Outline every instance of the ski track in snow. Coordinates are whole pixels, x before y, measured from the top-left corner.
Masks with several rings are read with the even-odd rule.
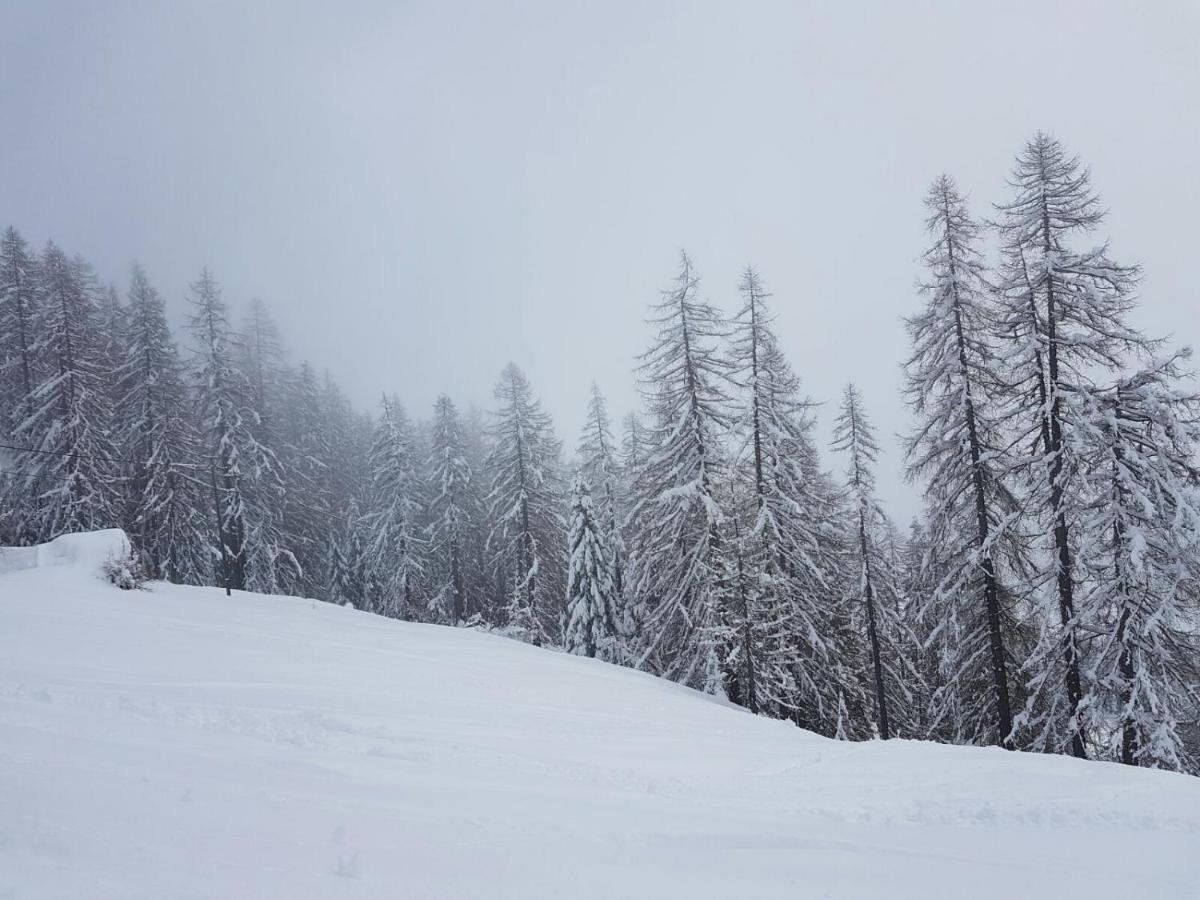
[[[910,742],[838,743],[765,719],[649,676],[479,633],[396,622],[307,600],[160,585],[124,593],[99,580],[95,569],[118,533],[67,538],[69,547],[0,567],[0,898],[286,898],[777,897],[800,898],[1200,897],[1200,779],[1066,759]]]

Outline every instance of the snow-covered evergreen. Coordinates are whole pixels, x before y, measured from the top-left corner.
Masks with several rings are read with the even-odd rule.
[[[906,363],[906,395],[917,419],[906,448],[909,475],[924,482],[925,505],[929,512],[925,539],[936,544],[940,571],[921,612],[923,629],[936,651],[939,687],[930,699],[930,728],[950,730],[958,742],[1012,744],[1012,681],[1023,660],[1013,658],[1013,614],[1003,603],[1003,578],[1008,528],[1014,521],[1020,503],[1001,482],[1007,444],[997,425],[994,398],[1004,380],[993,340],[996,314],[979,244],[981,228],[971,217],[952,179],[944,175],[935,180],[925,200],[927,230],[933,241],[924,258],[928,278],[921,286],[924,307],[906,322],[914,350]]]
[[[459,411],[449,396],[442,394],[435,403],[426,476],[430,487],[429,509],[431,605],[440,619],[450,624],[459,624],[478,611],[475,593],[480,587],[473,564],[477,558],[473,547],[478,530],[479,503],[475,475],[467,458],[466,440]]]
[[[492,447],[485,464],[491,479],[488,497],[490,529],[487,545],[494,559],[497,585],[503,585],[504,601],[498,622],[535,643],[558,640],[565,587],[565,547],[564,496],[560,468],[560,446],[553,433],[550,417],[546,414],[523,372],[512,362],[502,372],[495,389],[496,406],[490,431]]]
[[[381,402],[380,413],[369,455],[372,478],[370,513],[370,539],[368,546],[370,581],[367,601],[370,611],[398,618],[417,618],[425,614],[419,603],[421,580],[425,572],[426,541],[421,532],[419,519],[421,506],[410,423],[399,398],[384,396]]]
[[[1082,718],[1096,753],[1125,763],[1198,772],[1200,761],[1185,744],[1183,730],[1195,721],[1200,691],[1200,641],[1195,617],[1200,601],[1200,482],[1200,399],[1195,392],[1178,390],[1178,359],[1169,359],[1117,380],[1110,388],[1088,394],[1091,405],[1087,488],[1092,504],[1081,528],[1087,549],[1081,561],[1086,572],[1077,613],[1086,630]]]
[[[603,530],[615,606],[613,623],[618,635],[626,637],[632,633],[632,622],[624,605],[627,552],[620,524],[624,517],[623,511],[627,505],[620,463],[617,458],[618,450],[612,433],[606,401],[598,386],[592,383],[587,415],[577,450],[582,472],[589,485],[594,485],[597,493],[596,515]]]
[[[631,514],[636,531],[631,537],[632,590],[641,629],[640,663],[670,679],[714,693],[725,693],[723,617],[727,600],[721,530],[725,518],[718,496],[728,468],[723,443],[729,424],[729,367],[719,351],[728,327],[715,308],[698,297],[698,277],[688,255],[682,252],[676,282],[653,307],[650,323],[657,331],[652,345],[641,358],[640,375],[650,412],[650,451],[637,470]]]
[[[605,525],[598,517],[586,477],[581,473],[576,476],[572,485],[568,540],[568,563],[563,634],[563,647],[570,653],[613,660],[619,657],[617,642],[616,589],[612,575],[611,550],[608,545]]]
[[[837,602],[844,541],[836,526],[838,503],[835,489],[821,469],[812,435],[812,408],[776,339],[767,294],[756,272],[748,266],[739,286],[743,306],[735,319],[731,354],[735,379],[744,396],[740,426],[737,478],[744,486],[746,524],[738,536],[736,618],[742,619],[736,630],[741,636],[743,677],[755,684],[754,694],[741,698],[746,705],[789,717],[810,728],[831,734],[836,730],[839,698],[858,691],[857,674],[845,662],[854,652],[843,644],[848,632],[845,607]]]
[[[38,380],[11,434],[21,449],[14,452],[15,468],[23,476],[23,487],[30,504],[17,523],[29,541],[46,541],[65,533],[118,526],[121,522],[118,451],[111,437],[112,408],[109,388],[112,372],[105,369],[91,273],[81,260],[71,260],[51,241],[42,253],[39,280],[37,336],[33,349],[38,358]]]
[[[876,725],[881,737],[885,739],[902,732],[899,724],[909,718],[916,663],[904,651],[915,643],[906,639],[897,604],[898,574],[880,547],[879,532],[886,522],[876,497],[875,471],[879,446],[857,388],[850,383],[845,389],[841,409],[834,423],[833,450],[845,453],[847,491],[849,499],[853,575],[848,586],[849,594],[854,599],[865,640]]]
[[[118,443],[124,457],[127,476],[125,492],[129,533],[136,536],[136,544],[149,575],[178,583],[203,584],[209,579],[212,562],[211,547],[213,542],[211,516],[204,515],[212,503],[205,495],[209,473],[192,461],[201,455],[189,407],[185,373],[167,322],[163,301],[140,266],[135,265],[131,273],[126,341],[123,358],[116,370]]]
[[[1037,611],[1041,637],[1023,672],[1031,694],[1017,724],[1029,730],[1027,745],[1035,749],[1065,749],[1077,756],[1087,755],[1080,708],[1084,692],[1082,680],[1083,625],[1076,608],[1081,522],[1086,515],[1086,494],[1080,482],[1088,466],[1080,455],[1095,379],[1121,368],[1130,354],[1152,349],[1152,343],[1126,324],[1138,271],[1111,261],[1106,244],[1076,250],[1071,238],[1092,234],[1103,221],[1104,211],[1090,185],[1090,173],[1051,136],[1039,132],[1018,155],[1011,178],[1012,200],[998,208],[1005,255],[1000,330],[1010,343],[1006,426],[1011,447],[1031,448],[1014,466],[1027,492],[1026,508],[1035,513],[1024,523],[1045,537],[1044,557],[1048,562],[1028,589],[1030,596],[1045,596],[1051,607]]]

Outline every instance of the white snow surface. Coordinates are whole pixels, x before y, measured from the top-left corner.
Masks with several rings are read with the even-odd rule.
[[[1200,779],[1063,758],[908,742],[839,743],[757,716],[654,677],[480,633],[399,622],[307,600],[155,584],[145,591],[120,591],[98,578],[98,562],[123,546],[124,536],[110,532],[64,539],[56,550],[0,552],[11,564],[0,563],[0,898],[675,898],[1200,898]]]

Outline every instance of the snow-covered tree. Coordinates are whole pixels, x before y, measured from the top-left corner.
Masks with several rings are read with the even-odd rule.
[[[1006,440],[997,427],[992,397],[1002,385],[1000,366],[988,337],[995,332],[995,312],[979,246],[980,230],[951,178],[943,175],[935,181],[926,197],[927,229],[934,242],[924,255],[928,278],[921,286],[924,307],[906,322],[913,350],[906,364],[906,396],[918,420],[906,446],[909,476],[923,481],[930,540],[936,545],[941,571],[921,609],[939,661],[938,688],[932,700],[930,727],[950,729],[960,742],[1012,745],[1011,672],[1019,670],[1020,660],[1012,660],[1011,613],[1002,607],[1001,568],[1007,527],[1019,504],[999,480]]]
[[[592,501],[591,490],[585,476],[581,473],[575,477],[572,487],[568,548],[567,588],[565,604],[564,647],[570,653],[613,660],[617,656],[616,605],[616,591],[612,575],[611,551],[607,544],[606,526],[600,520]]]
[[[492,481],[488,497],[491,531],[488,541],[506,597],[505,619],[510,628],[534,642],[557,639],[565,590],[563,583],[565,535],[560,467],[560,446],[553,433],[550,417],[544,412],[523,372],[512,362],[503,370],[494,392],[498,403],[490,431],[494,443],[485,465]]]
[[[328,600],[336,604],[364,608],[370,587],[371,577],[368,554],[363,532],[371,524],[364,519],[356,499],[352,496],[348,501],[341,517],[341,526],[334,539],[330,562]]]
[[[9,227],[0,238],[0,410],[5,414],[0,423],[0,432],[7,436],[27,412],[26,404],[38,380],[36,349],[38,266],[36,255],[30,252],[25,241],[14,228]]]
[[[1084,643],[1084,694],[1080,711],[1098,753],[1125,763],[1196,772],[1198,763],[1185,746],[1182,725],[1193,721],[1200,696],[1200,636],[1196,629],[1196,611],[1200,606],[1200,473],[1196,450],[1200,449],[1200,407],[1196,393],[1179,391],[1177,361],[1173,358],[1117,381],[1111,388],[1091,394],[1092,449],[1086,482],[1095,502],[1081,526],[1089,551],[1081,560],[1087,572],[1077,614],[1088,636]]]
[[[21,474],[31,507],[22,518],[27,540],[41,543],[65,533],[120,526],[117,449],[111,439],[112,413],[109,390],[110,373],[103,370],[95,301],[90,291],[92,274],[80,260],[70,260],[52,241],[41,256],[36,348],[39,379],[32,392],[24,416],[13,428],[13,436],[23,449],[14,453],[15,471]]]
[[[1010,361],[1007,425],[1011,447],[1031,448],[1015,467],[1029,494],[1028,507],[1043,510],[1042,531],[1049,531],[1049,561],[1028,592],[1036,597],[1045,585],[1053,585],[1053,609],[1040,612],[1042,635],[1035,653],[1025,664],[1030,698],[1016,725],[1029,729],[1028,746],[1034,749],[1066,749],[1075,756],[1086,756],[1080,709],[1084,691],[1081,672],[1081,622],[1076,610],[1078,527],[1087,510],[1079,480],[1087,468],[1079,453],[1089,405],[1087,398],[1101,373],[1120,370],[1131,351],[1151,349],[1151,342],[1126,324],[1138,272],[1110,260],[1106,244],[1079,251],[1072,246],[1072,236],[1091,234],[1103,221],[1104,211],[1090,186],[1090,173],[1053,138],[1039,132],[1018,155],[1010,182],[1013,193],[1011,201],[998,207],[1005,262],[1002,297],[1002,331],[1012,345],[1006,354]]]
[[[720,528],[725,518],[717,495],[728,468],[721,445],[728,427],[728,363],[720,357],[717,343],[726,336],[726,324],[716,310],[698,297],[698,279],[690,258],[683,252],[676,282],[653,307],[650,322],[657,330],[653,344],[641,358],[640,375],[650,409],[650,453],[637,469],[631,518],[635,529],[631,539],[632,590],[642,631],[641,664],[666,677],[712,693],[725,693],[729,672],[723,671],[726,639],[724,616],[726,599]]]
[[[834,488],[820,469],[814,442],[809,402],[801,395],[799,381],[785,359],[773,331],[767,294],[753,268],[746,268],[739,289],[744,303],[736,318],[731,352],[735,380],[743,392],[737,477],[744,487],[746,527],[739,535],[735,571],[743,679],[754,684],[754,693],[742,692],[744,705],[794,719],[805,726],[831,735],[836,728],[839,696],[857,690],[857,679],[843,670],[844,650],[837,642],[845,632],[838,620],[845,610],[837,603],[840,537],[834,512],[838,506]]]
[[[274,593],[279,583],[278,566],[295,567],[294,559],[283,543],[276,514],[282,489],[277,460],[273,452],[254,437],[259,420],[249,401],[249,386],[234,360],[235,345],[220,287],[206,267],[191,287],[189,328],[194,344],[193,374],[200,445],[209,463],[218,510],[216,561],[222,583],[231,588]]]
[[[412,619],[425,614],[419,602],[421,582],[425,569],[426,543],[420,528],[421,500],[417,478],[410,422],[398,398],[384,396],[369,455],[372,480],[368,551],[371,582],[368,593],[368,606],[371,611],[397,618]]]
[[[430,490],[429,513],[431,588],[431,607],[436,610],[441,620],[456,625],[465,621],[473,611],[469,590],[473,579],[471,546],[477,526],[478,508],[474,473],[467,459],[466,441],[459,413],[451,398],[443,394],[435,402],[427,470]]]
[[[285,542],[297,560],[297,568],[282,573],[280,589],[287,593],[310,597],[324,596],[328,586],[330,558],[335,542],[331,527],[347,500],[335,490],[334,469],[343,465],[330,446],[331,430],[325,423],[320,384],[311,365],[304,361],[277,389],[279,396],[273,416],[278,420],[272,429],[284,485],[279,501],[282,507],[272,512],[278,519]]]
[[[168,326],[162,298],[148,281],[142,268],[135,264],[131,275],[124,356],[116,370],[118,441],[127,469],[128,530],[150,575],[174,582],[197,584],[206,582],[211,575],[211,527],[204,514],[213,501],[205,493],[208,473],[195,466],[200,451],[189,411],[184,371]]]
[[[0,439],[7,444],[18,443],[13,435],[17,426],[32,413],[32,392],[39,380],[37,346],[38,259],[17,231],[9,226],[0,239]],[[14,470],[0,476],[0,543],[21,544],[34,540],[36,500],[36,488]],[[11,451],[4,449],[0,453],[7,457]]]
[[[905,645],[895,608],[896,576],[879,546],[878,532],[884,518],[875,496],[875,467],[879,450],[872,426],[866,416],[859,391],[851,383],[845,390],[841,410],[834,424],[834,449],[847,455],[846,479],[851,508],[854,553],[853,560],[854,577],[849,587],[862,612],[869,655],[877,727],[882,738],[887,739],[894,734],[893,720],[906,714],[911,701],[908,691],[907,669],[913,661],[905,659],[899,651]]]
[[[593,382],[585,421],[578,448],[581,471],[587,481],[596,491],[594,502],[597,517],[604,534],[616,607],[614,623],[618,635],[629,635],[631,626],[623,608],[626,556],[624,538],[620,524],[626,504],[621,468],[617,456],[618,450],[611,430],[606,401],[598,386]]]
[[[248,312],[235,342],[236,360],[242,373],[247,390],[246,404],[255,413],[253,431],[257,440],[278,454],[283,438],[280,433],[282,422],[278,421],[283,414],[284,385],[295,374],[288,371],[286,356],[277,324],[263,301],[255,297],[250,302]]]

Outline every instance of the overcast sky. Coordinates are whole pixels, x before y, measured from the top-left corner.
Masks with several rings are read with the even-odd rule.
[[[914,309],[924,190],[942,170],[954,174],[980,216],[1003,198],[1012,156],[1037,128],[1050,130],[1088,162],[1108,206],[1114,257],[1146,267],[1139,326],[1189,344],[1200,336],[1200,280],[1195,276],[1200,196],[1200,3],[700,3],[133,3],[0,0],[0,222],[13,224],[38,246],[51,236],[123,286],[135,257],[177,309],[200,266],[211,265],[234,307],[260,296],[278,317],[294,355],[329,369],[361,407],[393,389],[421,416],[441,390],[465,403],[488,403],[495,376],[509,358],[523,366],[573,448],[592,378],[606,391],[617,418],[636,402],[631,363],[649,338],[644,309],[672,279],[681,246],[694,255],[706,297],[733,312],[739,269],[753,261],[774,293],[781,339],[813,399],[835,402],[846,380],[858,381],[888,451],[879,480],[885,499],[902,521],[917,509],[892,439],[909,424],[897,390],[906,341],[900,317]]]

